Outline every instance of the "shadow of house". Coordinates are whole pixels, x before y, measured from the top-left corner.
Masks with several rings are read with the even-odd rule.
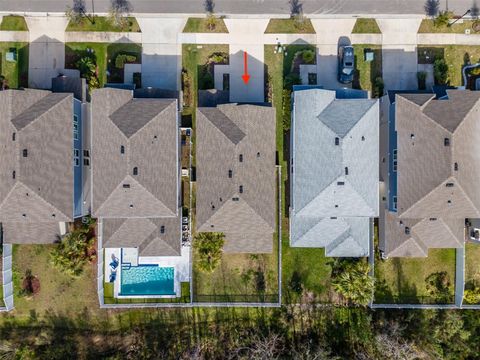
[[[141,44],[135,43],[123,36],[121,39],[107,46],[107,78],[109,83],[124,83],[125,64],[142,64],[142,48]]]
[[[65,72],[65,47],[64,43],[56,39],[43,35],[29,44],[29,60],[28,85],[30,88],[49,89],[51,85],[51,79],[57,76],[61,73]]]

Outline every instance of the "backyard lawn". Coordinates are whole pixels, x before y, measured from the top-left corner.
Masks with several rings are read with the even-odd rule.
[[[206,273],[199,270],[197,264],[198,258],[194,250],[193,263],[193,298],[195,302],[278,302],[278,254],[277,233],[273,237],[274,246],[272,254],[227,254],[223,253],[220,265],[215,269],[213,273]]]
[[[25,20],[23,16],[8,15],[10,16],[5,16],[2,18],[2,22],[0,24],[0,31],[28,31],[28,27]]]
[[[141,32],[141,30],[136,19],[133,17],[128,17],[126,22],[126,26],[122,27],[116,26],[112,23],[108,17],[100,16],[94,16],[95,23],[93,24],[89,19],[85,18],[78,23],[69,22],[66,31],[79,31],[118,32]]]
[[[449,287],[453,302],[455,276],[455,249],[430,249],[427,258],[392,258],[385,260],[381,260],[377,255],[375,261],[375,274],[376,280],[375,303],[429,303],[434,301],[427,292],[425,279],[431,274],[439,272],[446,272],[450,283]]]
[[[28,87],[28,55],[29,57],[28,43],[10,42],[0,42],[0,75],[4,76],[6,81],[6,85],[10,88]],[[13,62],[6,60],[6,53],[13,49],[15,49],[17,53],[17,60]]]
[[[373,33],[380,34],[381,32],[379,27],[375,19],[364,18],[361,18],[357,19],[351,34],[360,33],[364,33],[369,34]]]
[[[464,34],[466,30],[470,30],[473,35],[475,33],[472,28],[474,21],[468,20],[463,20],[461,23],[460,21],[456,23],[451,26],[447,26],[435,27],[433,19],[423,19],[417,33],[455,33]]]
[[[214,18],[215,26],[209,27],[209,21],[205,18],[188,18],[187,22],[183,30],[184,33],[228,33],[228,30],[223,19],[219,18]]]
[[[142,49],[140,44],[130,43],[115,43],[111,44],[103,43],[65,43],[65,64],[66,68],[71,69],[77,68],[77,61],[84,57],[92,57],[97,66],[98,72],[98,79],[101,88],[105,83],[110,82],[123,83],[123,69],[117,68],[115,59],[119,55],[126,55],[135,57],[135,61],[128,61],[135,63],[141,63],[141,55]]]
[[[459,86],[463,85],[462,72],[463,66],[468,63],[474,64],[475,63],[480,62],[480,46],[455,45],[427,46],[419,45],[417,51],[419,64],[433,64],[436,58],[444,58],[449,67],[448,74],[448,80],[450,85],[455,86]]]
[[[81,276],[77,278],[73,278],[57,270],[51,263],[50,252],[57,245],[14,245],[13,252],[14,307],[13,315],[23,317],[31,317],[32,313],[43,314],[50,310],[64,314],[78,314],[84,312],[88,314],[98,309],[98,301],[96,285],[96,261],[86,265]],[[28,269],[39,279],[40,289],[38,293],[32,296],[22,295],[22,282]]]
[[[480,244],[470,242],[466,242],[465,247],[465,290],[473,290],[479,292],[480,288]]]
[[[378,94],[378,90],[375,86],[375,80],[378,78],[382,78],[382,50],[380,45],[364,44],[360,44],[358,45],[353,45],[355,56],[355,70],[356,68],[353,84],[354,88],[372,91],[372,96],[375,97],[381,96],[383,94]],[[372,50],[374,54],[374,61],[365,61],[365,51],[368,49]]]
[[[264,33],[271,33],[275,34],[276,33],[280,34],[285,33],[306,33],[315,34],[315,30],[312,24],[310,19],[305,19],[300,22],[296,20],[292,19],[270,19],[270,20]]]

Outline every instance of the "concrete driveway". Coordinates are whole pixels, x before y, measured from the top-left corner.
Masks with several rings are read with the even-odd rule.
[[[47,89],[51,88],[51,79],[59,74],[64,72],[65,62],[65,29],[69,20],[65,17],[25,17],[29,30],[29,36],[30,40],[29,51],[29,87],[36,88],[43,88]]]
[[[186,22],[187,18],[180,18],[136,17],[142,32],[142,45],[143,49],[142,56],[142,85],[165,89],[176,90],[180,89],[181,55],[181,45],[178,40],[178,34],[181,33]]]

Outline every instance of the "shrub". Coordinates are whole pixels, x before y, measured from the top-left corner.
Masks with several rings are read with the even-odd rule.
[[[384,83],[382,78],[380,77],[376,77],[373,86],[373,97],[379,97],[383,96],[384,90]]]
[[[95,258],[94,243],[94,238],[88,236],[90,231],[90,227],[86,226],[71,232],[64,236],[60,243],[51,251],[51,258],[53,265],[63,272],[71,276],[79,276],[82,272],[85,264],[91,261]]]
[[[291,90],[284,89],[282,94],[283,96],[282,106],[283,126],[283,130],[287,132],[290,128],[291,124]]]
[[[475,76],[476,76],[480,75],[480,67],[476,67],[470,70],[470,75]]]
[[[425,90],[426,88],[426,81],[427,73],[424,71],[420,71],[416,73],[418,74],[417,75],[418,85],[419,90]]]
[[[437,85],[446,85],[448,81],[448,66],[445,60],[443,59],[436,59],[434,63],[434,75],[435,81]]]
[[[464,299],[465,303],[470,304],[479,304],[480,302],[480,288],[474,288],[472,289],[466,289],[464,293]]]
[[[291,91],[292,90],[294,85],[300,85],[301,83],[301,79],[299,74],[295,73],[290,73],[285,77],[284,84],[284,88]]]
[[[302,52],[302,56],[303,60],[306,64],[310,64],[314,63],[315,57],[315,52],[312,50],[305,50]]]
[[[217,24],[217,20],[215,16],[213,14],[209,14],[211,15],[208,15],[205,21],[206,26],[208,30],[212,31],[215,30]]]
[[[443,27],[448,25],[450,19],[452,18],[453,14],[452,12],[448,11],[443,11],[438,14],[438,15],[434,20],[433,22],[435,27]]]
[[[22,290],[21,290],[23,295],[33,295],[37,294],[40,290],[40,282],[38,278],[32,274],[31,270],[27,268],[22,284]]]
[[[447,272],[443,271],[444,272],[436,272],[429,275],[425,280],[426,285],[426,289],[429,294],[436,299],[437,302],[444,303],[449,301],[450,295],[450,288],[451,284],[450,279]]]
[[[207,64],[212,64],[210,63],[217,64],[226,64],[228,61],[228,54],[223,52],[216,52],[211,55],[210,55],[208,59]]]
[[[124,69],[125,64],[128,63],[134,63],[137,59],[138,58],[134,55],[128,54],[120,54],[116,56],[115,61],[115,67],[118,69]]]
[[[199,259],[197,263],[197,266],[200,271],[208,273],[212,273],[217,267],[220,264],[223,250],[224,240],[224,233],[202,233],[204,232],[196,234],[193,244],[194,248],[199,256]]]
[[[75,65],[80,72],[81,77],[86,79],[90,89],[100,88],[100,85],[97,73],[97,69],[96,64],[93,58],[89,56],[86,56],[81,58],[77,61]]]

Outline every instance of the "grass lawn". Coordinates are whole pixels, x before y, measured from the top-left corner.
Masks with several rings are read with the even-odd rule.
[[[377,255],[375,261],[375,275],[377,283],[375,294],[375,303],[428,303],[435,300],[429,298],[425,285],[425,279],[431,274],[437,272],[447,272],[450,283],[450,291],[453,302],[455,275],[455,249],[430,249],[427,258],[392,258],[385,260],[381,260]]]
[[[8,16],[4,16],[0,25],[0,31],[28,31],[28,27],[25,20],[23,16],[20,16],[10,15]]]
[[[364,44],[359,45],[353,45],[355,56],[355,68],[356,70],[353,83],[354,88],[372,91],[376,77],[382,77],[382,50],[380,45]],[[366,49],[371,49],[374,53],[374,60],[370,62],[365,61],[364,53]]]
[[[208,27],[208,23],[206,18],[188,18],[187,22],[183,30],[183,33],[228,33],[228,30],[223,19],[219,18],[215,18],[215,26],[212,30]]]
[[[0,74],[4,76],[7,82],[8,88],[28,87],[28,60],[29,52],[28,43],[10,42],[0,42]],[[12,48],[17,49],[17,62],[10,62],[6,60],[6,53]]]
[[[133,55],[138,59],[134,62],[140,63],[142,50],[141,45],[133,43],[115,43],[111,44],[105,43],[65,43],[65,68],[72,69],[76,68],[76,62],[84,56],[89,55],[89,51],[93,50],[93,54],[96,60],[98,71],[98,76],[101,88],[108,82],[123,82],[123,71],[115,68],[115,58],[119,53]],[[107,76],[107,69],[110,75]]]
[[[470,20],[463,20],[463,22],[458,22],[450,26],[435,27],[432,19],[423,19],[417,33],[457,33],[464,34],[466,30],[470,30],[472,35],[475,33],[472,28],[474,22]]]
[[[14,301],[15,309],[12,314],[22,316],[30,316],[31,312],[44,313],[51,309],[64,314],[85,312],[89,313],[98,309],[98,301],[96,285],[96,263],[87,264],[82,275],[76,279],[64,274],[51,265],[50,258],[50,252],[55,245],[45,245],[14,245],[13,252],[13,270],[14,292]],[[22,281],[27,270],[31,270],[32,274],[38,278],[40,283],[40,290],[38,294],[28,297],[21,295]]]
[[[196,265],[197,256],[194,250],[193,261],[193,293],[195,302],[278,302],[278,255],[277,234],[274,234],[273,239],[274,246],[272,254],[223,254],[221,263],[213,273],[205,273],[199,270]],[[258,284],[262,283],[263,278],[265,286],[264,292]]]
[[[70,22],[69,23],[65,31],[81,31],[104,32],[142,32],[137,21],[134,17],[127,17],[127,25],[124,27],[115,26],[109,19],[108,17],[100,16],[95,16],[95,24],[93,24],[86,18],[77,24]]]
[[[357,19],[351,34],[359,33],[362,34],[380,34],[381,32],[379,27],[375,19],[364,18],[360,18],[358,19]]]
[[[272,34],[279,33],[277,34],[286,33],[305,33],[316,34],[312,24],[310,19],[306,19],[300,24],[293,19],[270,19],[267,27],[264,33],[274,33]]]
[[[419,45],[417,50],[418,56],[418,61],[420,64],[433,63],[436,58],[444,58],[449,67],[448,76],[449,84],[453,86],[459,86],[463,85],[462,73],[462,69],[468,60],[471,64],[480,62],[480,46],[454,45],[430,46],[425,46]]]
[[[480,244],[470,243],[472,242],[466,242],[465,249],[465,284],[472,283],[477,287],[480,287]]]

